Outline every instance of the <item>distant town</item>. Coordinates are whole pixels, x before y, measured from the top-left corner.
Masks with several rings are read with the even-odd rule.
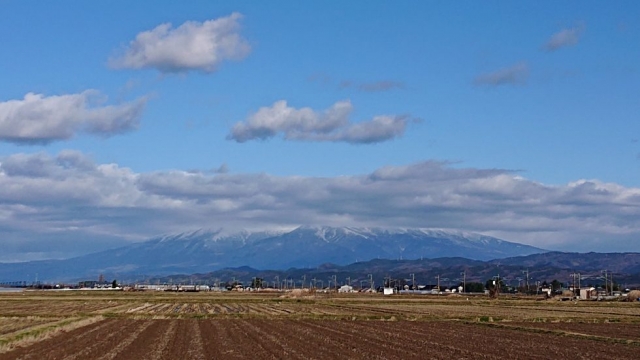
[[[617,300],[640,301],[640,289],[626,287],[613,281],[613,276],[604,271],[598,276],[582,276],[578,274],[572,274],[572,282],[561,282],[555,279],[550,281],[534,281],[527,278],[528,270],[523,270],[525,276],[512,279],[494,276],[484,282],[466,281],[466,273],[461,273],[459,278],[453,279],[436,276],[435,281],[424,283],[413,274],[406,278],[383,277],[378,283],[371,274],[363,279],[348,277],[342,280],[335,275],[326,279],[301,277],[300,279],[277,275],[270,279],[255,276],[250,280],[235,278],[225,280],[217,279],[213,281],[175,282],[170,278],[163,281],[157,280],[153,283],[149,280],[139,283],[120,283],[115,279],[108,281],[102,274],[95,280],[86,280],[75,283],[64,283],[18,282],[0,283],[0,288],[20,290],[41,290],[124,291],[207,292],[286,292],[297,291],[328,293],[379,293],[385,295],[453,295],[486,296],[494,299],[500,296],[533,296],[565,300]]]

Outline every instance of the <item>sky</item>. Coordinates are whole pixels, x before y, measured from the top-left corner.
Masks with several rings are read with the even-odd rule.
[[[63,258],[119,246],[160,235],[203,228],[230,231],[292,228],[307,225],[457,229],[476,232],[555,251],[640,251],[640,3],[633,1],[438,2],[432,1],[217,2],[203,1],[176,2],[84,1],[49,2],[0,0],[0,247],[0,262]]]

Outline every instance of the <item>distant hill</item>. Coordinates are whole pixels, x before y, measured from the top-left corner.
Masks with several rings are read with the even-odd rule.
[[[367,284],[370,275],[376,284],[382,284],[383,279],[388,277],[402,280],[411,285],[412,273],[418,284],[435,284],[439,275],[442,286],[457,285],[463,281],[483,283],[495,276],[499,276],[510,286],[525,285],[528,278],[532,286],[537,282],[557,280],[565,284],[573,283],[572,274],[576,274],[576,283],[579,275],[581,285],[599,285],[603,283],[601,270],[608,269],[608,276],[613,275],[614,282],[627,287],[640,288],[640,253],[588,253],[584,254],[555,252],[546,254],[540,254],[489,261],[483,261],[460,258],[443,258],[416,260],[388,260],[378,259],[346,265],[324,264],[315,268],[278,270],[259,270],[248,267],[228,268],[201,274],[175,274],[170,276],[145,279],[151,283],[188,283],[197,282],[204,283],[229,282],[234,279],[248,285],[254,277],[262,278],[271,285],[276,278],[281,280],[289,279],[299,287],[304,277],[307,287],[312,279],[316,279],[319,284],[328,284],[335,275],[339,284],[343,284],[350,280],[354,285]]]
[[[384,229],[341,227],[305,227],[286,232],[243,232],[228,234],[218,231],[198,231],[155,238],[123,247],[65,260],[38,261],[22,263],[0,264],[0,281],[33,280],[35,273],[43,281],[59,281],[84,278],[97,278],[98,274],[122,279],[145,275],[205,272],[223,268],[245,266],[262,269],[312,268],[324,263],[343,265],[374,259],[410,259],[456,257],[478,260],[488,260],[542,253],[542,249],[473,233],[432,229]]]
[[[493,264],[512,265],[523,267],[535,267],[539,268],[544,267],[564,269],[579,269],[586,272],[597,272],[605,270],[620,273],[640,273],[640,253],[594,253],[596,252],[584,253],[547,252],[542,254],[534,254],[526,256],[513,257],[506,259],[498,259],[490,262]]]

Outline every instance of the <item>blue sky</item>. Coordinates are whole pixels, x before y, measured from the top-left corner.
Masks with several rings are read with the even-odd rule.
[[[0,261],[56,257],[137,241],[156,234],[205,227],[248,228],[289,227],[301,224],[459,228],[553,249],[603,250],[638,251],[640,192],[640,34],[638,2],[622,1],[604,5],[598,2],[441,2],[412,1],[399,4],[376,2],[226,2],[190,1],[187,5],[170,2],[68,2],[0,1],[0,144],[5,193],[0,195],[0,229],[8,250]],[[377,187],[368,183],[380,173],[393,174],[393,182]]]

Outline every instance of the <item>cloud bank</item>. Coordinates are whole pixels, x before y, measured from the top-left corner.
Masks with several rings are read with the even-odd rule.
[[[100,239],[104,241],[141,240],[161,233],[185,231],[199,228],[258,229],[293,227],[301,224],[343,226],[408,227],[432,227],[474,231],[546,248],[579,251],[638,251],[640,231],[640,189],[592,180],[580,180],[559,186],[546,185],[525,179],[512,172],[498,169],[458,168],[449,163],[430,161],[404,166],[386,166],[368,174],[333,177],[278,176],[266,174],[243,174],[177,171],[138,173],[114,164],[97,164],[85,155],[74,151],[64,151],[54,156],[43,154],[17,154],[0,159],[0,235],[3,239],[3,261],[27,248],[44,252],[48,249],[65,250],[59,241],[68,241],[67,255]]]
[[[512,66],[488,73],[482,74],[475,78],[474,84],[482,86],[518,85],[526,84],[529,74],[529,65],[525,62],[521,62]]]
[[[252,140],[265,140],[282,134],[285,140],[316,141],[343,142],[355,144],[361,144],[376,143],[390,140],[403,135],[409,120],[403,116],[397,116],[379,115],[368,121],[353,123],[348,120],[353,108],[351,101],[341,101],[322,112],[316,111],[307,107],[298,109],[288,106],[285,100],[275,102],[271,107],[263,107],[253,114],[245,121],[236,123],[231,130],[227,138],[241,143]]]
[[[562,30],[552,35],[551,37],[543,47],[546,51],[550,52],[555,51],[561,48],[566,47],[572,46],[576,45],[579,41],[584,31],[585,25],[580,25],[575,27]]]
[[[214,72],[224,60],[239,60],[247,56],[251,49],[249,44],[239,33],[239,21],[243,16],[238,13],[233,13],[228,16],[202,22],[188,21],[176,28],[169,23],[162,24],[151,30],[139,33],[119,55],[112,57],[109,61],[109,65],[114,68],[127,68],[132,69],[153,68],[165,73],[185,72],[191,70],[196,70],[208,73]]]
[[[140,119],[146,103],[146,98],[141,98],[132,102],[116,105],[104,105],[106,98],[97,91],[93,90],[88,90],[81,93],[53,96],[45,96],[41,94],[27,93],[23,99],[0,102],[0,141],[22,144],[38,143],[44,144],[56,141],[70,139],[79,132],[83,132],[101,136],[110,136],[134,130],[139,126]]]

